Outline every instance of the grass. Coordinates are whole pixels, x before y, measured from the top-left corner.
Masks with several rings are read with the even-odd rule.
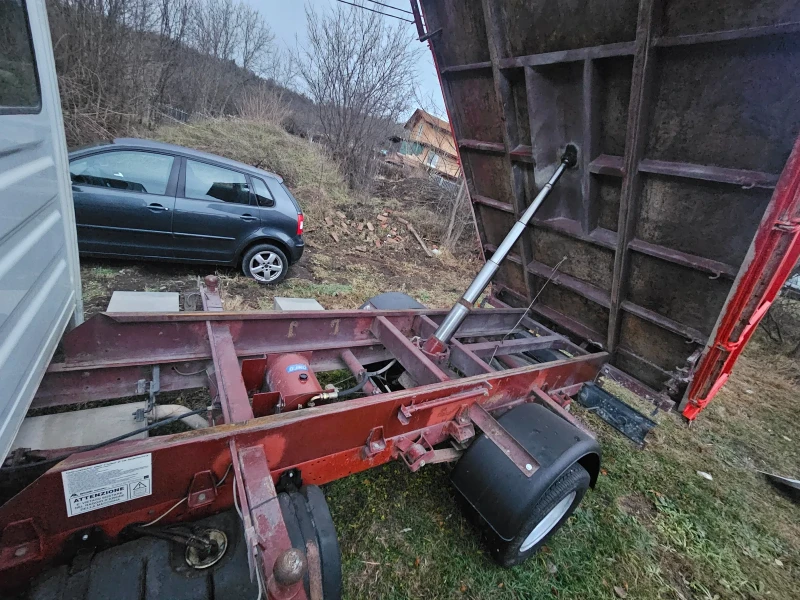
[[[515,599],[556,598],[583,599],[621,598],[694,600],[799,598],[800,582],[800,509],[768,484],[756,469],[798,477],[800,422],[796,417],[800,366],[765,344],[751,344],[718,397],[690,428],[676,415],[662,415],[645,451],[638,450],[592,415],[575,409],[597,434],[604,450],[603,472],[596,488],[543,551],[523,565],[506,571],[496,566],[483,548],[480,531],[463,517],[448,478],[448,466],[430,465],[413,475],[397,462],[326,485],[325,489],[341,543],[346,598]],[[370,220],[383,211],[400,211],[413,221],[425,217],[394,198],[363,202],[351,198],[333,166],[316,146],[271,127],[237,122],[216,121],[159,131],[160,139],[227,155],[281,173],[313,216],[307,237],[312,247],[281,285],[262,287],[234,269],[218,269],[225,306],[230,310],[271,309],[274,296],[314,297],[326,308],[355,308],[372,295],[389,290],[404,291],[431,307],[447,307],[455,301],[478,268],[477,260],[443,255],[429,259],[400,245],[360,252],[353,248],[365,242],[341,232],[341,243],[332,243],[327,229],[318,225],[332,210],[341,210],[352,223]],[[83,261],[84,300],[90,314],[103,309],[113,289],[151,289],[190,292],[209,267]],[[347,371],[321,374],[323,384],[347,378]],[[696,474],[699,470],[713,475],[711,482]]]
[[[712,405],[692,429],[670,414],[662,417],[656,436],[645,451],[638,450],[590,414],[582,413],[603,442],[604,470],[598,485],[558,535],[553,538],[544,551],[522,566],[507,571],[494,565],[481,545],[480,532],[462,517],[454,494],[447,482],[448,467],[432,465],[414,476],[396,463],[336,482],[326,489],[342,545],[348,598],[620,598],[614,587],[632,598],[789,598],[796,597],[799,564],[798,507],[772,489],[752,468],[729,463],[730,454],[743,454],[740,434],[742,399],[733,396],[738,385],[768,385],[772,382],[750,378],[751,372],[769,374],[769,358],[749,354],[734,375],[730,391]],[[769,409],[746,418],[751,432],[769,429]],[[782,435],[797,440],[800,430],[796,422],[783,422]],[[779,437],[774,450],[783,449],[797,469],[796,452]],[[789,394],[772,399],[789,409],[793,396]],[[697,476],[698,469],[713,474],[713,482]]]

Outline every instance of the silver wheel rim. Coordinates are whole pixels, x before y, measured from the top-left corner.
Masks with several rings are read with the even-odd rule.
[[[576,496],[576,492],[573,491],[562,499],[533,529],[528,535],[521,546],[520,553],[523,553],[533,547],[546,537],[560,521],[570,508]]]
[[[279,277],[283,270],[283,261],[276,253],[269,251],[264,251],[255,254],[251,259],[249,263],[249,272],[257,281],[266,282],[270,282],[275,280]]]

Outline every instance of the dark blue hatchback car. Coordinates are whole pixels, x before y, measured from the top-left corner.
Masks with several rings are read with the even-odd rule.
[[[302,210],[279,176],[232,160],[174,145],[139,139],[117,139],[112,142],[70,152],[69,158],[80,253],[93,256],[210,263],[234,266],[241,264],[244,273],[262,283],[276,283],[285,278],[289,265],[300,259],[304,249]]]

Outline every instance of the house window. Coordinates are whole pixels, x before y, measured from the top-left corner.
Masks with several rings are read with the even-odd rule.
[[[424,161],[426,165],[431,167],[436,168],[439,162],[440,158],[435,152],[429,151]]]
[[[423,146],[419,143],[416,142],[402,141],[399,148],[399,153],[405,155],[418,155],[422,154],[423,150]]]
[[[418,127],[416,137],[419,138],[422,136],[424,125],[423,123],[420,123]]]

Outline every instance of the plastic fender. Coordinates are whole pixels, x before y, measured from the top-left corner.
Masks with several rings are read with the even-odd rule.
[[[451,480],[455,488],[496,534],[507,542],[516,535],[534,506],[551,485],[570,467],[577,462],[588,471],[593,488],[599,473],[601,450],[597,441],[545,407],[535,404],[524,404],[509,411],[497,420],[539,463],[541,467],[529,478],[490,440],[481,433],[461,457],[451,473]]]

